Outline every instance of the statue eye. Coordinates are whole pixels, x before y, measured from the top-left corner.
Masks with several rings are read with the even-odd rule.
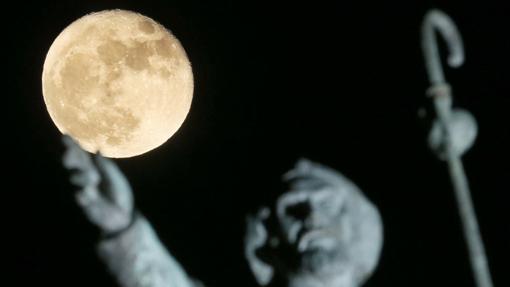
[[[311,212],[309,203],[305,202],[301,202],[288,206],[285,211],[286,215],[287,215],[296,219],[305,219],[309,214]]]

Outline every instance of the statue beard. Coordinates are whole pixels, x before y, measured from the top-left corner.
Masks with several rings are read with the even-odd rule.
[[[347,254],[338,247],[334,250],[327,250],[320,248],[305,251],[301,253],[301,258],[300,262],[299,271],[306,274],[323,277],[325,276],[332,275],[338,276],[338,275],[347,271],[349,265],[348,258]]]
[[[287,286],[292,287],[324,287],[326,286],[351,287],[356,285],[353,285],[352,269],[349,263],[347,254],[343,253],[338,250],[315,249],[309,250],[300,253],[300,258],[298,266],[294,271],[289,273],[288,282]]]

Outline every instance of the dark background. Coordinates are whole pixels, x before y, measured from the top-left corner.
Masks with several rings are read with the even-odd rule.
[[[8,144],[2,158],[4,163],[3,238],[7,240],[7,277],[15,277],[10,286],[116,286],[94,254],[98,234],[83,216],[73,200],[73,190],[59,161],[63,151],[58,131],[47,114],[41,92],[41,74],[45,55],[55,37],[74,20],[90,12],[115,8],[134,10],[153,18],[168,28],[180,39],[192,62],[196,86],[191,112],[179,132],[161,147],[141,156],[117,161],[134,187],[137,206],[152,222],[164,243],[192,275],[203,280],[209,286],[256,286],[242,255],[242,243],[245,215],[272,200],[283,191],[278,178],[300,157],[304,156],[337,169],[353,180],[380,209],[385,224],[385,243],[379,267],[367,286],[474,286],[456,207],[445,165],[434,158],[425,145],[426,124],[416,116],[418,109],[427,105],[424,92],[428,85],[420,47],[420,23],[427,9],[437,7],[447,12],[458,25],[465,42],[466,64],[457,70],[446,69],[446,76],[453,87],[456,105],[470,110],[478,119],[480,132],[476,145],[464,158],[496,287],[509,286],[510,230],[509,192],[510,96],[509,84],[510,15],[503,1],[471,3],[444,1],[373,1],[297,2],[276,4],[271,1],[189,1],[19,1],[4,12],[4,47],[9,50],[4,56],[8,82],[4,143]]]

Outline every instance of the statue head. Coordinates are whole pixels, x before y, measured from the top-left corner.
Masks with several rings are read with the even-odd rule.
[[[248,230],[245,243],[246,258],[259,284],[266,285],[276,281],[290,287],[349,287],[361,285],[370,275],[377,265],[382,245],[382,223],[378,211],[352,182],[334,170],[306,160],[299,160],[295,167],[284,175],[283,179],[288,185],[288,190],[279,197],[272,208],[264,208],[255,216],[248,218]]]

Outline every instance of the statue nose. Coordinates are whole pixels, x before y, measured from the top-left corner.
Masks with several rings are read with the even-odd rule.
[[[312,229],[324,227],[326,221],[324,217],[320,212],[314,208],[310,208],[309,212],[306,217],[303,221],[304,227],[307,229]]]
[[[286,210],[286,214],[289,216],[298,220],[304,221],[308,218],[311,213],[311,206],[309,202],[307,201],[301,201],[303,202],[296,203],[288,206]]]
[[[293,204],[289,206],[286,210],[287,215],[293,218],[302,222],[304,228],[308,229],[312,229],[320,227],[324,224],[324,219],[319,209],[317,208],[321,208],[309,200],[305,200],[298,203]]]
[[[316,216],[312,213],[310,213],[310,214],[304,221],[304,227],[307,229],[311,229],[317,226],[318,221]]]

